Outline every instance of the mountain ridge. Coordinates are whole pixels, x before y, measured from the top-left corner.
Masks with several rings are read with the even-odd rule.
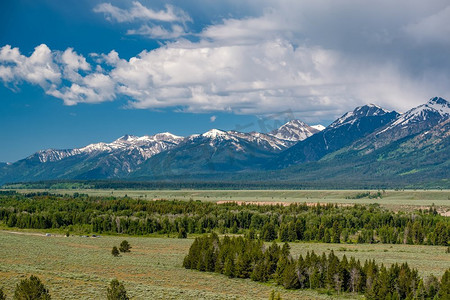
[[[234,148],[231,149],[230,156],[235,152],[239,152],[242,147],[238,143],[252,144],[250,153],[272,153],[281,151],[293,145],[302,136],[293,136],[286,140],[267,134],[254,132],[244,133],[233,131],[227,131],[212,129],[202,134],[196,134],[186,137],[177,136],[167,132],[159,133],[151,136],[147,135],[140,137],[127,134],[109,143],[94,143],[83,147],[71,149],[51,149],[41,150],[23,159],[9,165],[0,165],[0,181],[6,181],[2,177],[8,180],[34,180],[68,178],[83,179],[96,178],[116,178],[125,177],[130,173],[136,170],[139,165],[158,154],[175,148],[182,142],[191,142],[200,138],[210,138],[212,144],[221,140],[229,140]],[[295,132],[307,132],[306,134],[311,135],[309,127],[305,130],[298,128]],[[309,126],[299,120],[296,126]]]
[[[357,107],[353,111],[347,112],[323,130],[305,140],[299,142],[282,153],[269,164],[269,169],[278,169],[305,162],[316,161],[328,154],[338,150],[373,132],[378,128],[384,126],[396,118],[400,115],[395,111],[391,112],[373,104]]]
[[[36,152],[28,157],[11,164],[0,164],[0,183],[18,181],[29,181],[57,179],[92,180],[117,179],[138,180],[186,180],[205,181],[218,180],[280,182],[308,182],[315,186],[324,184],[348,186],[348,182],[373,185],[380,183],[391,186],[396,182],[403,185],[411,183],[429,186],[450,186],[450,121],[450,102],[436,96],[426,103],[413,108],[402,114],[371,104],[358,107],[344,114],[320,132],[299,120],[292,120],[269,133],[227,131],[214,128],[204,133],[181,137],[168,133],[139,137],[131,135],[125,135],[110,143],[95,143],[80,148],[60,150],[49,149]]]
[[[305,139],[320,131],[320,130],[308,125],[300,120],[291,120],[280,127],[267,134],[282,139],[292,141],[300,141]]]

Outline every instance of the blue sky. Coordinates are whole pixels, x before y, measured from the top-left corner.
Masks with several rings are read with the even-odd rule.
[[[265,117],[267,128],[276,123],[271,118],[275,113],[281,120],[296,117],[310,124],[328,124],[335,118],[359,105],[374,103],[402,112],[437,95],[448,98],[450,91],[450,63],[448,55],[450,44],[450,7],[446,1],[380,1],[370,4],[355,0],[331,1],[320,0],[282,1],[152,1],[16,0],[0,2],[0,105],[0,161],[16,161],[40,149],[78,147],[101,141],[109,142],[125,134],[143,135],[166,131],[181,135],[204,132],[211,128],[253,130],[263,130],[257,121]]]

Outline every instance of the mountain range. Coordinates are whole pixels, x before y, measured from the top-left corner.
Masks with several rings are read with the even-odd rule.
[[[390,185],[394,182],[402,186],[419,184],[426,186],[444,187],[449,186],[450,142],[450,103],[442,98],[436,97],[402,114],[387,110],[373,104],[358,107],[342,116],[325,128],[321,125],[310,126],[299,120],[291,120],[277,129],[267,133],[227,131],[213,129],[205,133],[182,137],[167,133],[140,137],[126,135],[110,143],[96,143],[81,148],[60,150],[52,149],[43,150],[17,162],[8,164],[0,163],[0,183],[63,179],[80,180],[111,179],[142,180],[188,180],[275,181],[298,182],[341,186]]]

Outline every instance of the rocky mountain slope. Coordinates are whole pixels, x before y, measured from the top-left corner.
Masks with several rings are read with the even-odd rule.
[[[177,147],[154,156],[141,165],[135,172],[131,173],[129,177],[150,178],[160,178],[193,174],[205,174],[209,175],[215,173],[252,171],[262,169],[268,160],[274,157],[278,153],[307,138],[318,132],[300,120],[291,120],[279,128],[267,134],[255,132],[245,133],[234,131],[224,131],[213,129],[203,134],[189,137]]]
[[[412,109],[401,115],[387,126],[384,127],[374,132],[354,145],[355,149],[364,150],[369,152],[387,145],[391,143],[406,137],[415,135],[425,131],[448,119],[450,116],[450,103],[444,99],[439,97],[436,97],[431,99],[426,103]]]
[[[314,128],[299,120],[293,120],[283,125],[279,128],[269,133],[269,135],[273,136],[280,139],[297,142],[305,139],[320,131],[320,130]],[[322,127],[317,127],[320,128]]]
[[[216,129],[187,137],[180,137],[167,133],[141,137],[125,136],[111,143],[99,143],[76,149],[40,151],[18,162],[0,165],[0,183],[57,179],[105,179],[199,181],[268,182],[302,182],[303,186],[335,188],[352,187],[402,187],[407,186],[450,187],[450,103],[442,98],[437,97],[401,115],[372,104],[359,107],[343,115],[321,132],[298,120],[293,120],[269,133],[226,131]]]
[[[397,118],[400,115],[394,111],[392,112],[372,104],[355,108],[355,110],[348,112],[336,120],[325,129],[307,139],[299,142],[295,145],[282,153],[267,165],[269,168],[278,169],[305,162],[317,161],[326,155],[347,146],[386,125]]]
[[[316,131],[297,119],[283,125],[279,132],[275,131],[274,135],[254,132],[248,133],[243,133],[235,131],[223,131],[214,129],[200,135],[194,135],[187,137],[182,137],[167,133],[161,133],[151,136],[138,137],[130,135],[126,135],[110,143],[96,143],[80,148],[59,150],[55,149],[42,150],[24,159],[9,165],[0,166],[0,182],[57,179],[97,179],[126,177],[137,169],[143,163],[155,155],[171,150],[177,149],[177,158],[185,152],[187,147],[192,150],[190,164],[197,165],[200,161],[199,159],[208,160],[207,153],[211,150],[213,160],[221,161],[220,155],[232,158],[240,157],[242,161],[246,160],[250,161],[255,156],[267,157],[272,154],[288,148],[300,140],[312,135]],[[154,174],[153,170],[149,169],[148,174]],[[285,139],[274,136],[280,134]],[[189,161],[187,154],[184,161]],[[199,147],[192,147],[197,143]],[[211,166],[209,160],[207,165]],[[171,157],[172,153],[166,157]],[[193,158],[199,156],[197,160]]]
[[[432,188],[450,188],[450,118],[423,132],[394,141],[384,146],[368,152],[351,147],[347,147],[326,156],[319,161],[297,165],[288,168],[277,172],[275,176],[282,181],[297,181],[318,183],[329,188],[402,188],[406,187],[413,188],[425,187]]]
[[[140,177],[153,176],[160,177],[194,173],[204,173],[225,172],[260,169],[266,160],[275,154],[291,146],[295,143],[295,137],[300,137],[296,134],[291,136],[291,140],[281,139],[272,135],[254,132],[248,133],[242,133],[234,131],[224,131],[213,129],[203,134],[190,136],[177,147],[154,156],[141,165],[136,172],[129,175],[132,177]]]

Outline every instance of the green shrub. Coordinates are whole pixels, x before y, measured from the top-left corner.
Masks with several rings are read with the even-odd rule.
[[[178,234],[178,238],[184,239],[187,238],[187,233],[186,231],[182,226],[179,230]]]
[[[117,280],[118,279],[113,279],[110,284],[110,287],[107,288],[107,299],[110,300],[128,300],[129,298],[127,295],[124,285]]]
[[[111,253],[114,257],[118,257],[120,254],[120,253],[116,246],[113,246]]]
[[[20,282],[16,287],[14,295],[14,300],[47,300],[51,299],[49,292],[42,283],[38,277],[32,275],[29,279],[25,279]]]
[[[125,241],[122,241],[119,248],[120,252],[130,252],[132,247],[131,246],[128,242],[129,241],[123,240]]]
[[[3,288],[0,288],[0,300],[5,300],[6,298],[6,296],[3,291]]]

